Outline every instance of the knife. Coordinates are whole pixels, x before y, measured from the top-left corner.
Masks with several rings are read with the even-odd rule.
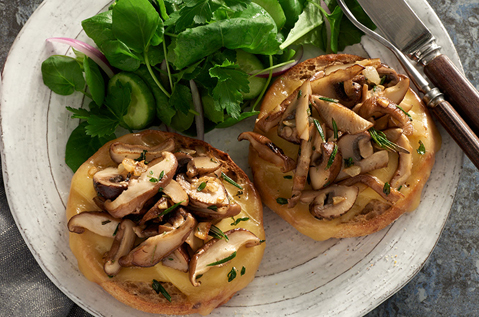
[[[434,85],[442,91],[447,99],[476,134],[479,135],[479,93],[469,81],[451,61],[448,57],[440,53],[440,49],[433,35],[404,0],[358,0],[363,9],[390,42],[411,59],[424,67],[424,72]]]
[[[368,28],[359,22],[351,12],[345,3],[345,0],[337,0],[339,6],[350,21],[367,35],[374,39],[392,51],[401,63],[418,90],[424,94],[423,100],[429,109],[470,159],[475,166],[479,169],[479,139],[476,134],[458,113],[444,97],[440,90],[435,87],[430,87],[429,83],[405,54],[389,41],[377,33]],[[430,61],[430,58],[425,58],[432,54],[432,59],[441,56],[438,51],[440,47],[436,45],[433,36],[414,14],[403,0],[383,0],[372,3],[375,0],[359,0],[368,15],[372,12],[370,17],[376,25],[390,28],[389,23],[394,23],[395,30],[402,30],[396,35],[392,32],[393,40],[396,40],[400,47],[410,53],[409,56],[413,56],[412,52],[416,52],[416,56],[420,56],[423,64],[428,64],[423,61]],[[415,17],[407,22],[399,18],[391,20],[401,8],[407,8],[410,18]],[[423,25],[418,32],[416,28],[410,28],[410,24],[414,22]],[[412,37],[401,28],[405,22],[408,26],[407,29],[414,33]],[[451,62],[446,58],[440,58],[453,67]],[[479,100],[479,94],[475,90],[475,97]],[[467,102],[461,106],[468,108]],[[461,76],[459,71],[456,69],[457,76]],[[389,7],[383,5],[388,2]],[[475,88],[469,83],[469,87]],[[400,3],[399,7],[394,6]],[[419,46],[423,50],[418,50]]]

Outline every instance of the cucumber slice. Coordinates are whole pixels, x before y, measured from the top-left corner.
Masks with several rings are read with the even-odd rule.
[[[151,91],[145,82],[138,76],[132,73],[126,72],[120,72],[111,78],[108,84],[108,89],[116,84],[117,80],[122,84],[130,84],[131,88],[131,101],[127,113],[123,118],[124,122],[130,128],[136,130],[145,128],[152,122],[155,117],[155,100]]]
[[[278,0],[253,0],[251,1],[261,6],[266,11],[270,14],[273,19],[277,27],[278,31],[282,29],[286,22],[286,18],[285,13],[283,9]]]
[[[236,61],[240,69],[249,74],[255,73],[265,68],[264,67],[260,60],[253,54],[244,51],[239,49],[236,52]],[[263,88],[267,81],[267,78],[256,77],[252,77],[249,81],[249,93],[242,93],[244,100],[248,100],[256,98],[261,92]]]

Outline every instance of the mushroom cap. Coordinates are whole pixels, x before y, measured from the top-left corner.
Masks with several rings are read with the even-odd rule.
[[[202,283],[197,280],[197,276],[205,274],[208,271],[213,267],[219,267],[224,265],[230,261],[222,261],[235,254],[241,246],[252,247],[261,244],[261,240],[256,235],[250,231],[242,228],[236,228],[223,233],[228,237],[228,240],[215,238],[210,240],[201,248],[197,250],[191,258],[189,269],[189,277],[193,286],[198,286]],[[211,265],[218,262],[218,261],[223,262],[216,265]]]
[[[94,187],[98,194],[102,197],[106,199],[114,199],[119,196],[122,192],[128,188],[128,181],[118,172],[118,168],[114,167],[109,167],[97,172],[93,177],[93,181]]]
[[[341,216],[351,209],[355,202],[359,191],[358,187],[354,186],[332,185],[324,189],[317,191],[314,199],[310,205],[310,212],[317,218],[330,220]]]
[[[164,141],[156,146],[150,147],[143,145],[135,145],[119,142],[115,142],[110,145],[110,155],[112,159],[115,163],[119,164],[126,158],[137,160],[141,159],[149,162],[162,156],[163,151],[173,152],[175,149],[175,142],[173,138],[169,138]]]
[[[288,172],[292,170],[296,167],[296,162],[292,159],[284,154],[283,150],[275,145],[271,140],[264,136],[258,133],[252,132],[242,132],[238,137],[238,141],[246,140],[250,141],[251,146],[258,154],[261,158],[281,168],[282,172]]]
[[[86,229],[92,232],[101,236],[109,237],[113,237],[115,232],[117,228],[120,223],[120,219],[114,218],[110,214],[103,212],[93,211],[95,212],[83,212],[76,215],[70,218],[67,225],[70,232],[82,234]]]
[[[107,211],[115,217],[120,218],[133,213],[140,211],[145,203],[151,198],[158,193],[159,188],[166,187],[176,172],[177,164],[176,158],[172,153],[164,151],[161,158],[156,159],[148,164],[148,169],[144,172],[138,178],[130,180],[128,190],[123,191],[115,200],[107,200],[104,204]]]

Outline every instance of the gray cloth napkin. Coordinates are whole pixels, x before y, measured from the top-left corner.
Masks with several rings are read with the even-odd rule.
[[[6,198],[2,174],[0,172],[0,294],[0,316],[49,316],[91,316],[76,305],[69,299],[52,283],[39,266],[25,243],[15,223],[9,208]]]

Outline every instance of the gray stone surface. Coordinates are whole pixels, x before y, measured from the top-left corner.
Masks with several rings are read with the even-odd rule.
[[[479,173],[466,157],[463,171],[453,206],[442,236],[427,263],[417,276],[401,290],[367,315],[370,316],[479,316],[479,256],[477,248],[479,244],[479,230],[477,212],[477,204],[479,197]],[[428,0],[443,22],[457,48],[467,76],[475,86],[479,88],[479,61],[477,57],[479,50],[479,2],[475,0],[457,0],[452,2],[445,0]],[[0,70],[3,66],[9,49],[19,31],[33,11],[43,1],[39,0],[0,0]],[[81,310],[74,307],[70,315],[82,315]],[[18,229],[11,227],[9,228],[0,228],[2,232]],[[33,275],[42,274],[39,268]],[[431,210],[431,217],[434,217],[434,210]],[[19,246],[27,252],[27,247]],[[6,210],[2,210],[3,216]]]

